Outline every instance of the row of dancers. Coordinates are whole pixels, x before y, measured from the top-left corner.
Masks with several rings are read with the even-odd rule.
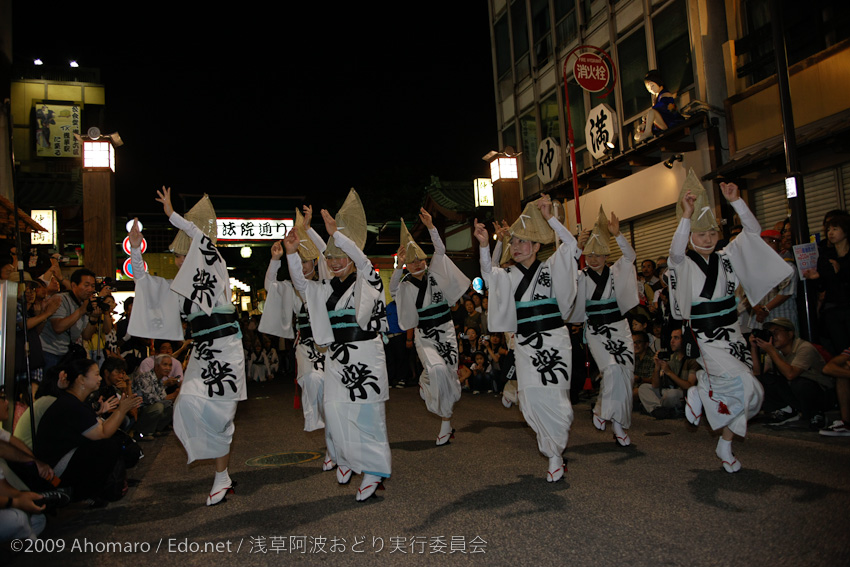
[[[473,234],[479,244],[481,273],[490,294],[488,325],[494,331],[514,333],[518,406],[537,438],[539,451],[548,459],[545,480],[557,483],[567,472],[563,457],[574,415],[569,397],[571,342],[565,322],[585,324],[585,340],[602,374],[600,393],[591,418],[600,431],[610,425],[616,443],[629,446],[634,350],[626,313],[638,304],[635,252],[620,232],[618,218],[601,211],[594,227],[575,237],[557,218],[552,200],[545,195],[527,205],[514,225],[496,224],[497,248],[491,253],[488,229],[475,219]],[[362,502],[374,496],[392,472],[385,409],[389,388],[382,336],[387,330],[383,282],[363,250],[366,240],[366,217],[358,195],[352,188],[336,216],[320,211],[329,238],[326,243],[311,226],[312,207],[296,212],[295,228],[273,247],[265,282],[267,297],[259,331],[296,340],[297,381],[301,389],[306,431],[324,429],[327,451],[322,466],[342,485],[363,474],[355,499]],[[673,316],[688,322],[688,333],[699,344],[701,368],[697,384],[686,393],[686,418],[696,426],[704,414],[713,430],[722,430],[715,453],[728,473],[742,468],[731,449],[733,436],[746,436],[747,420],[758,412],[764,392],[752,373],[750,354],[737,323],[735,289],[741,284],[749,297],[760,298],[790,273],[786,263],[765,251],[758,223],[743,201],[735,184],[721,184],[722,193],[741,218],[744,232],[718,252],[719,228],[704,189],[691,171],[681,191],[677,211],[680,221],[673,238],[668,265]],[[148,308],[134,310],[131,331],[138,336],[171,337],[174,316],[187,315],[196,344],[175,409],[175,432],[188,452],[189,460],[215,458],[216,475],[206,504],[219,504],[234,487],[227,470],[236,403],[245,397],[244,361],[229,347],[240,338],[232,304],[217,291],[227,273],[215,246],[215,216],[206,196],[183,220],[170,206],[170,191],[163,188],[158,197],[173,224],[187,235],[182,249],[173,248],[182,266],[173,282],[146,275],[137,279],[137,295]],[[390,294],[397,303],[399,327],[414,330],[414,344],[423,367],[418,389],[427,409],[442,420],[435,445],[448,445],[455,435],[450,421],[462,391],[457,377],[458,349],[450,308],[469,287],[470,281],[452,262],[427,210],[419,214],[435,249],[430,261],[403,224],[398,262],[390,282]],[[140,234],[135,226],[130,237],[134,266],[141,274]],[[609,238],[613,237],[623,256],[608,267]],[[555,252],[544,261],[537,259],[542,246],[555,243]],[[285,255],[291,280],[276,280]],[[587,266],[578,268],[582,254]]]

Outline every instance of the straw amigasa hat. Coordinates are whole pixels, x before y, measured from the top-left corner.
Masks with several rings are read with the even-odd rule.
[[[594,254],[607,255],[610,253],[609,242],[611,235],[608,229],[608,220],[602,206],[600,206],[598,217],[589,237],[589,239],[583,250],[584,255]]]
[[[536,200],[527,204],[523,212],[510,228],[511,235],[521,239],[542,244],[548,244],[554,242],[555,234],[553,230],[544,219],[536,204]]]
[[[405,248],[405,261],[408,262],[415,260],[426,260],[427,256],[420,246],[415,242],[409,232],[402,217],[401,223],[400,245]]]
[[[316,260],[320,256],[320,251],[310,238],[307,232],[308,227],[303,227],[304,218],[300,211],[296,208],[296,216],[294,229],[299,238],[299,244],[298,253],[302,261]]]
[[[205,195],[185,214],[184,218],[192,222],[215,244],[217,240],[217,219],[215,211],[207,194],[203,194]],[[188,254],[192,240],[184,231],[180,230],[171,244],[169,249],[175,254],[184,255]]]
[[[337,224],[337,229],[343,233],[355,243],[361,251],[364,248],[367,236],[367,226],[364,208],[357,192],[352,188],[342,206],[334,217]],[[330,237],[325,253],[325,258],[337,258],[348,257],[345,253],[335,245],[334,239]]]
[[[713,211],[705,189],[692,169],[690,169],[687,177],[680,191],[676,209],[677,219],[681,219],[683,212],[681,202],[683,198],[688,191],[692,192],[696,197],[694,205],[694,212],[691,219],[691,232],[704,232],[710,230],[719,230],[719,225]]]

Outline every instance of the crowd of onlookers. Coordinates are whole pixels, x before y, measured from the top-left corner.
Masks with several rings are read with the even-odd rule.
[[[0,470],[0,541],[12,534],[36,535],[43,527],[41,499],[64,501],[70,497],[99,507],[122,496],[133,482],[125,472],[140,459],[143,443],[169,434],[173,407],[192,348],[192,341],[155,341],[128,335],[128,321],[134,303],[128,298],[119,314],[108,283],[83,267],[65,277],[55,256],[21,274],[13,269],[17,260],[13,252],[0,259],[0,278],[23,283],[18,302],[15,368],[17,399],[0,404],[0,422],[10,410],[15,415],[13,432],[0,431],[0,456],[9,466]],[[748,342],[753,371],[764,387],[763,419],[772,426],[804,425],[830,437],[850,435],[850,215],[837,209],[825,216],[817,266],[791,276],[755,304],[738,290],[739,320]],[[689,352],[690,330],[671,317],[666,258],[644,259],[637,268],[640,304],[628,314],[634,346],[634,409],[662,420],[683,417],[684,392],[697,382],[700,368],[698,352]],[[450,309],[457,339],[458,378],[465,393],[505,396],[516,389],[512,334],[492,331],[488,326],[488,296],[472,289]],[[241,322],[248,383],[265,382],[295,372],[293,342],[259,333],[259,316],[243,315]],[[422,369],[414,347],[414,331],[399,329],[394,303],[389,303],[385,349],[391,387],[417,386]],[[600,374],[583,343],[583,326],[570,325],[573,347],[571,399],[574,403],[598,389]],[[814,343],[803,339],[796,304],[805,278],[816,295],[818,317]],[[763,230],[761,238],[794,268],[790,222]],[[840,417],[827,424],[826,416],[837,410]]]

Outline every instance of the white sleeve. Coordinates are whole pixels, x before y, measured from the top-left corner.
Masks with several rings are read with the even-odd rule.
[[[691,222],[689,218],[682,217],[671,241],[670,254],[669,260],[671,265],[679,265],[684,261],[687,249],[688,242],[691,230]]]
[[[434,255],[442,254],[446,254],[446,248],[441,238],[440,238],[438,230],[434,227],[435,228],[429,229],[429,233],[432,243],[434,247]]]

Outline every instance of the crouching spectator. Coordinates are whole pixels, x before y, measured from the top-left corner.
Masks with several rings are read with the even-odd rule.
[[[820,435],[835,437],[850,437],[850,348],[847,348],[840,354],[829,361],[823,369],[823,373],[836,379],[836,392],[841,418],[820,431]]]
[[[134,393],[141,397],[142,404],[138,411],[136,430],[137,440],[150,440],[155,436],[165,435],[172,423],[173,413],[173,403],[179,393],[179,389],[173,391],[169,394],[165,391],[178,383],[178,378],[168,378],[172,370],[173,360],[170,354],[160,354],[155,357],[153,370],[148,372],[138,372],[133,376],[132,385]]]
[[[133,394],[127,374],[127,364],[122,358],[114,357],[107,357],[100,369],[102,380],[99,390],[95,395],[95,410],[97,414],[105,419],[109,417],[121,398]],[[132,409],[125,417],[119,428],[126,432],[132,430],[136,422],[138,409]]]
[[[50,466],[61,481],[58,488],[71,489],[75,500],[92,499],[92,505],[105,505],[104,500],[118,500],[126,491],[126,467],[122,457],[121,438],[115,435],[128,412],[140,405],[141,399],[133,394],[122,398],[108,419],[102,420],[98,418],[88,399],[98,388],[101,380],[96,363],[89,359],[73,360],[67,367],[68,388],[58,394],[56,401],[46,410],[37,430],[35,442],[35,455]]]
[[[670,339],[670,351],[669,360],[665,360],[662,353],[655,354],[654,360],[654,370],[651,376],[651,384],[641,384],[638,389],[639,399],[645,410],[656,419],[669,419],[684,415],[683,410],[684,397],[687,389],[697,384],[697,372],[700,368],[696,360],[685,357],[682,329],[671,330]]]
[[[769,340],[760,339],[755,332],[750,339],[754,373],[764,387],[765,399],[762,410],[770,414],[769,425],[780,426],[799,421],[801,417],[809,422],[812,427],[818,429],[824,425],[823,413],[835,387],[834,379],[822,373],[825,361],[812,343],[796,337],[793,322],[786,318],[775,318],[763,326],[771,336]],[[760,362],[759,351],[766,353],[764,364]]]

